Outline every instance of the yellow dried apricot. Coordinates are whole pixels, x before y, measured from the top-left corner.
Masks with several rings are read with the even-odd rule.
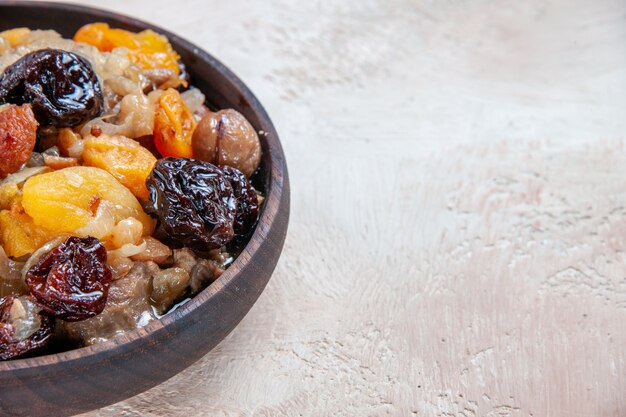
[[[14,183],[7,183],[9,184],[4,184],[0,186],[0,209],[7,209],[11,208],[15,201],[19,199],[21,192],[18,187],[18,184]]]
[[[139,41],[140,47],[138,52],[131,52],[131,60],[144,69],[151,69],[164,68],[172,71],[178,76],[180,72],[179,62],[180,57],[173,49],[166,37],[148,29],[141,32],[136,35],[136,39]]]
[[[3,248],[8,256],[19,257],[32,253],[44,244],[56,237],[54,234],[42,227],[36,226],[31,218],[27,214],[13,210],[2,210],[0,213],[0,240]]]
[[[32,31],[24,26],[20,28],[16,28],[0,32],[0,37],[6,39],[12,47],[18,46],[22,44],[22,39]]]
[[[135,218],[142,222],[145,234],[149,235],[153,229],[153,221],[143,210],[135,196],[123,185],[110,174],[100,168],[80,166],[62,169],[28,178],[23,187],[22,204],[26,213],[32,217],[35,224],[56,233],[66,232],[70,233],[88,224],[95,216],[99,205],[104,201],[111,203],[114,208],[114,223],[129,217]]]
[[[187,107],[179,93],[175,90],[170,88],[161,95],[157,103],[157,110],[155,115],[154,134],[154,140],[157,150],[165,157],[193,157],[192,136],[197,124],[193,116]]]
[[[74,40],[92,45],[104,52],[109,52],[118,47],[126,47],[129,51],[129,58],[142,69],[150,70],[151,69],[164,68],[172,71],[177,75],[181,74],[178,62],[181,58],[174,50],[166,37],[148,29],[138,33],[135,33],[121,29],[117,29],[111,28],[107,23],[92,23],[84,26],[79,29],[74,36]]]
[[[145,182],[157,160],[151,152],[132,139],[121,136],[109,136],[102,133],[99,137],[89,136],[84,141],[83,160],[85,165],[104,169],[130,190],[137,198],[148,199],[148,191]]]

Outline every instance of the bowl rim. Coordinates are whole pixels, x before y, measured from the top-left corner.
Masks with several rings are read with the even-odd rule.
[[[181,37],[167,30],[140,19],[109,10],[71,3],[38,1],[0,0],[0,6],[15,6],[31,8],[35,10],[50,9],[59,9],[69,12],[86,12],[98,17],[129,22],[147,29],[151,29],[168,37],[171,43],[181,45],[190,50],[197,56],[210,64],[213,68],[237,87],[245,99],[259,116],[261,120],[267,122],[263,129],[267,148],[270,154],[268,170],[269,178],[265,199],[255,230],[243,250],[221,276],[189,301],[161,318],[150,322],[146,326],[125,332],[107,341],[95,345],[78,348],[63,352],[6,361],[0,361],[0,374],[22,370],[31,370],[39,367],[65,365],[77,360],[94,359],[98,356],[104,356],[115,349],[122,349],[172,325],[179,319],[189,315],[200,306],[210,300],[227,286],[238,278],[240,269],[250,261],[259,250],[273,226],[278,220],[277,215],[280,210],[281,198],[287,176],[286,164],[282,147],[272,121],[264,108],[249,88],[227,67],[203,49]],[[277,204],[267,204],[273,200]]]

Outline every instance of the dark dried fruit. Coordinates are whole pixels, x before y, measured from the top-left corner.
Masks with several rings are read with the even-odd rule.
[[[258,219],[259,209],[258,199],[256,191],[250,182],[242,172],[235,168],[230,166],[225,165],[219,167],[230,182],[237,202],[237,209],[234,224],[234,230],[235,234],[241,236],[245,235],[252,230]]]
[[[105,248],[99,240],[90,236],[85,237],[71,237],[50,252],[42,256],[36,264],[27,272],[25,279],[31,293],[41,305],[45,311],[58,318],[70,321],[77,321],[98,315],[104,309],[111,280],[111,271],[105,263],[107,259],[107,253]]]
[[[25,296],[19,297],[8,296],[0,298],[0,360],[5,360],[17,357],[43,349],[49,343],[52,338],[53,328],[53,319],[44,313],[40,313],[37,305]]]
[[[3,178],[12,173],[16,172],[30,157],[34,149],[37,137],[37,128],[38,124],[29,104],[24,106],[10,106],[5,110],[0,112],[0,178]]]
[[[186,158],[165,158],[158,161],[146,182],[149,190],[151,205],[146,210],[159,218],[162,227],[169,238],[178,244],[191,247],[203,252],[223,246],[234,237],[233,224],[236,212],[236,201],[229,181],[221,170],[210,163]]]
[[[90,120],[99,115],[104,107],[104,101],[102,91],[97,77],[90,63],[85,59],[73,53],[56,49],[43,49],[27,54],[5,69],[0,78],[0,104],[7,103],[20,104],[31,103],[37,120],[43,125],[50,125],[58,127],[72,127]]]

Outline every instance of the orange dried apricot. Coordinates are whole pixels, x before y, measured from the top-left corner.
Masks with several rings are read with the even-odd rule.
[[[85,25],[78,30],[74,36],[74,41],[79,42],[86,43],[94,46],[101,51],[105,52],[109,52],[118,47],[125,47],[131,50],[138,49],[140,45],[135,39],[132,32],[120,29],[114,29],[105,23],[94,23]]]
[[[59,149],[61,155],[68,157],[79,158],[81,157],[83,150],[83,143],[82,139],[79,134],[75,133],[69,128],[63,128],[59,129],[56,141],[56,145]]]
[[[132,139],[122,136],[109,136],[102,133],[99,137],[89,136],[84,141],[83,160],[85,165],[104,169],[130,190],[137,198],[148,199],[148,191],[145,182],[157,160],[151,152]]]
[[[166,37],[148,29],[138,33],[112,28],[107,23],[92,23],[81,27],[74,36],[74,41],[86,43],[94,46],[104,52],[109,52],[118,47],[126,47],[129,51],[129,59],[141,68],[146,70],[164,68],[173,71],[176,75],[180,75],[179,61],[180,57],[174,50]]]
[[[197,124],[193,116],[187,107],[179,93],[175,89],[170,88],[163,93],[158,100],[154,126],[154,140],[157,150],[165,157],[193,157],[192,136]]]

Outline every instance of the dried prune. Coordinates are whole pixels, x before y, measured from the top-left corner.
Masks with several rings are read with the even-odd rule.
[[[242,236],[247,234],[254,226],[258,218],[259,210],[258,200],[256,191],[250,182],[242,172],[235,168],[230,166],[225,165],[219,167],[230,182],[237,202],[237,209],[234,224],[234,231],[236,235]]]
[[[104,101],[100,83],[90,63],[84,58],[71,52],[55,49],[43,49],[27,54],[5,69],[0,78],[0,104],[5,103],[21,104],[31,103],[35,115],[39,124],[60,127],[72,127],[85,122],[99,115],[104,107]]]
[[[21,356],[25,354],[40,350],[47,346],[52,338],[53,328],[53,319],[46,314],[40,312],[40,308],[27,296],[16,297],[10,296],[0,298],[0,360],[5,360]]]
[[[111,271],[105,263],[107,259],[107,253],[105,248],[99,240],[90,236],[85,237],[71,237],[50,252],[42,256],[36,264],[26,273],[25,280],[32,294],[45,311],[58,318],[70,321],[77,321],[98,315],[104,309],[111,280]]]
[[[5,110],[0,112],[0,154],[2,157],[0,161],[0,178],[3,178],[12,173],[16,172],[30,157],[35,146],[37,129],[38,124],[29,104],[24,106],[10,106]]]
[[[146,182],[150,195],[150,207],[145,209],[159,218],[161,227],[171,240],[178,244],[191,247],[199,251],[206,251],[223,246],[234,237],[233,225],[236,212],[236,200],[229,181],[218,167],[206,162],[185,158],[173,158],[169,157],[158,161]]]

